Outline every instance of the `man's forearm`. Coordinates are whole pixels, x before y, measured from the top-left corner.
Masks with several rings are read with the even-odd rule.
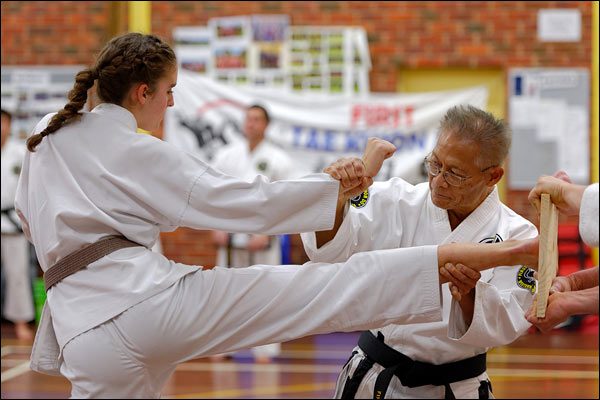
[[[321,247],[333,239],[336,235],[343,221],[344,215],[344,210],[347,200],[342,195],[338,200],[336,211],[335,221],[334,226],[331,230],[327,231],[323,231],[315,232],[317,249]]]
[[[599,285],[599,271],[598,267],[594,267],[569,274],[568,277],[572,291],[581,290],[596,287]]]
[[[491,244],[459,243],[454,243],[442,245],[438,248],[438,260],[440,267],[446,263],[460,263],[479,271],[498,266],[507,265],[528,265],[533,267],[537,265],[537,244],[531,240],[511,240],[499,243]]]
[[[593,314],[599,314],[599,286],[575,291],[567,292],[564,294],[569,296],[569,301],[567,307],[570,315]]]

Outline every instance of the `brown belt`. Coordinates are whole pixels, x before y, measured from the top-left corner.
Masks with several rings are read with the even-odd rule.
[[[87,245],[79,250],[71,253],[49,268],[44,274],[45,290],[47,291],[54,285],[63,279],[105,256],[119,249],[130,247],[140,246],[142,245],[129,240],[122,236],[109,236]]]

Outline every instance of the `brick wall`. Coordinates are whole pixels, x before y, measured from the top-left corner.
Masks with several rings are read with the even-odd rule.
[[[370,76],[371,90],[377,92],[393,92],[397,86],[399,68],[459,68],[562,67],[589,67],[591,63],[591,1],[479,1],[469,2],[335,1],[206,1],[197,2],[177,1],[152,1],[152,31],[170,42],[172,29],[177,26],[204,25],[211,17],[256,14],[288,14],[293,25],[359,25],[366,28],[373,67]],[[2,38],[1,57],[2,65],[29,64],[88,64],[106,41],[124,25],[124,8],[115,2],[87,1],[70,2],[10,1],[1,3]],[[578,8],[582,15],[582,41],[577,43],[541,43],[537,41],[537,10],[547,8]],[[214,262],[214,250],[208,242],[206,233],[180,229],[162,237],[165,255],[178,261],[211,266]],[[508,197],[508,205],[534,222],[535,218],[526,199],[527,192],[511,191]],[[292,241],[294,262],[303,262],[306,258],[296,235]]]

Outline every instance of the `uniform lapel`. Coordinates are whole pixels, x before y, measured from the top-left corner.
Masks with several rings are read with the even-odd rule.
[[[494,187],[494,189],[486,198],[454,231],[450,231],[450,225],[447,211],[434,206],[429,199],[429,203],[438,211],[434,214],[439,217],[440,230],[444,224],[446,234],[443,240],[440,244],[456,242],[478,242],[480,238],[476,237],[478,233],[485,232],[487,227],[498,217],[498,208],[500,204],[497,187]],[[436,217],[436,224],[438,222]]]

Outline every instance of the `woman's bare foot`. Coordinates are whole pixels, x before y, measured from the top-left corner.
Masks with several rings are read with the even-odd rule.
[[[233,357],[229,354],[216,354],[218,355],[214,355],[210,356],[211,361],[217,362],[222,361],[231,360],[232,358]]]
[[[262,355],[260,356],[255,356],[254,361],[255,359],[255,363],[260,364],[270,364],[272,361],[271,357]]]
[[[18,340],[29,341],[29,342],[33,341],[34,337],[34,335],[33,331],[30,327],[26,322],[21,321],[19,322],[15,322],[15,330],[16,336]]]

